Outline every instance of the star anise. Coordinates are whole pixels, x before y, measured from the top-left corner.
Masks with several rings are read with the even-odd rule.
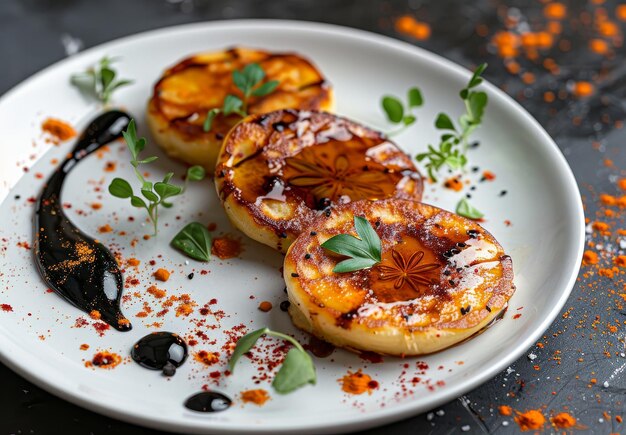
[[[394,249],[392,251],[393,265],[389,266],[381,264],[377,266],[379,273],[379,279],[382,281],[394,281],[394,289],[400,289],[407,283],[414,291],[419,291],[419,285],[428,285],[432,284],[432,278],[427,277],[429,273],[441,266],[435,263],[420,264],[424,256],[424,251],[419,251],[415,252],[406,260],[404,256]]]
[[[369,198],[383,198],[388,196],[387,190],[393,191],[395,185],[381,172],[367,168],[367,161],[352,161],[359,158],[350,158],[344,154],[339,154],[331,161],[318,156],[315,150],[310,148],[302,151],[299,156],[287,159],[286,163],[287,171],[286,178],[289,183],[295,186],[308,188],[318,201],[323,198],[336,200],[343,195],[347,195],[353,200]]]

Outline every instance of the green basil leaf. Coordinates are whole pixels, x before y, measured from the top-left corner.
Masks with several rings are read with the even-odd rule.
[[[239,339],[233,352],[228,363],[228,368],[232,373],[238,360],[253,347],[261,336],[269,332],[269,328],[262,328],[247,334]]]
[[[186,179],[190,181],[200,181],[204,179],[206,174],[206,173],[205,169],[201,166],[197,165],[191,167],[187,169]]]
[[[119,178],[114,178],[111,182],[108,188],[110,194],[118,198],[129,198],[133,195],[133,191],[131,186],[126,180]]]
[[[167,183],[158,182],[154,184],[154,190],[162,199],[166,199],[181,194],[183,190],[181,187]]]
[[[172,246],[178,249],[191,258],[201,261],[209,261],[211,254],[211,234],[205,226],[196,222],[192,222],[184,227],[171,241]]]
[[[419,107],[423,105],[423,98],[420,89],[416,87],[414,87],[409,89],[408,94],[408,104],[409,108]]]
[[[251,95],[259,97],[267,95],[271,93],[276,89],[279,84],[279,81],[274,80],[272,81],[268,81],[252,91]]]
[[[368,252],[370,253],[370,258],[379,262],[381,261],[381,241],[378,235],[366,218],[355,215],[354,220],[355,228],[361,240],[366,243]]]
[[[470,206],[469,202],[464,198],[458,202],[456,209],[456,213],[461,216],[471,219],[479,219],[485,215],[477,209],[471,205]]]
[[[400,123],[404,116],[404,108],[401,102],[396,98],[392,96],[384,96],[382,100],[382,107],[389,121],[393,123]]]
[[[351,272],[355,271],[369,268],[380,262],[370,258],[352,258],[342,261],[335,265],[333,269],[333,273],[342,273]]]
[[[328,239],[320,245],[326,249],[339,254],[352,257],[337,264],[333,270],[335,273],[350,272],[371,267],[381,261],[381,242],[379,236],[370,224],[368,220],[362,217],[356,216],[354,218],[355,228],[359,238],[353,236],[348,234],[339,234]]]
[[[136,196],[132,196],[131,199],[131,205],[135,206],[133,207],[138,207],[147,208],[147,206],[146,204],[140,197]]]
[[[214,109],[209,110],[206,116],[205,120],[203,124],[203,128],[204,132],[208,132],[211,130],[213,121],[217,115],[221,112],[221,110],[217,108],[212,108]]]
[[[358,238],[348,234],[339,234],[330,238],[320,245],[324,248],[338,254],[352,257],[367,258],[374,259],[367,248],[367,244]]]
[[[455,130],[455,128],[450,118],[444,113],[439,113],[436,119],[435,124],[436,128],[446,130]]]
[[[225,98],[223,106],[223,111],[224,115],[229,115],[233,113],[238,113],[241,109],[243,105],[243,101],[238,97],[229,94]]]
[[[311,358],[307,353],[296,348],[291,348],[287,354],[285,359],[281,367],[275,377],[272,383],[273,388],[280,394],[287,394],[307,384],[316,384],[316,374],[315,367]]]

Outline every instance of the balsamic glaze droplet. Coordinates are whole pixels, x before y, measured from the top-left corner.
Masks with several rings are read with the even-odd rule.
[[[232,405],[232,400],[225,395],[216,391],[208,391],[195,394],[186,400],[184,406],[191,410],[199,412],[219,412],[227,409]]]
[[[67,218],[63,210],[60,195],[65,178],[72,168],[84,158],[105,145],[122,137],[122,130],[127,127],[131,119],[129,115],[120,111],[109,111],[99,116],[91,122],[78,140],[73,150],[48,180],[36,205],[34,228],[34,252],[38,269],[45,282],[59,295],[88,314],[97,309],[101,319],[119,331],[128,331],[133,327],[120,311],[120,301],[123,289],[122,274],[115,259],[106,247],[81,231]]]
[[[188,356],[188,351],[186,343],[179,335],[169,332],[160,331],[149,334],[138,341],[133,347],[131,351],[131,356],[134,361],[146,368],[154,370],[161,370],[169,363],[176,367],[180,367]]]

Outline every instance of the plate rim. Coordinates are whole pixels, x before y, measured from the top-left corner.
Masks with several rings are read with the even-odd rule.
[[[417,411],[410,401],[377,411],[369,416],[365,414],[360,419],[348,418],[333,422],[322,422],[317,425],[303,425],[280,428],[259,426],[251,427],[224,426],[214,421],[215,427],[200,426],[148,418],[118,407],[104,405],[84,392],[64,390],[60,382],[53,382],[45,377],[45,362],[30,363],[28,369],[19,365],[20,357],[29,354],[19,346],[13,346],[10,339],[0,334],[0,361],[24,378],[60,398],[88,410],[119,420],[152,428],[177,432],[208,433],[286,433],[298,430],[310,433],[337,433],[375,427],[413,416],[425,411]],[[304,31],[360,40],[364,42],[386,46],[433,64],[461,77],[469,77],[472,73],[462,66],[435,53],[390,36],[351,27],[312,21],[271,19],[228,19],[168,26],[132,34],[100,44],[58,61],[33,74],[10,89],[0,96],[0,106],[4,105],[35,81],[67,63],[74,62],[115,45],[131,43],[138,40],[150,38],[154,35],[221,27],[266,30],[274,29]],[[567,188],[567,193],[573,200],[572,205],[577,212],[574,218],[579,222],[577,261],[578,266],[571,270],[567,283],[560,297],[538,326],[509,354],[470,379],[448,388],[444,394],[430,402],[430,410],[462,395],[491,379],[520,357],[551,325],[571,294],[580,270],[584,247],[585,233],[584,211],[580,191],[572,170],[560,149],[538,121],[515,100],[493,84],[485,81],[483,85],[487,87],[490,93],[515,112],[516,117],[532,127],[541,137],[545,147],[556,161],[559,171]],[[192,423],[198,420],[188,420]]]

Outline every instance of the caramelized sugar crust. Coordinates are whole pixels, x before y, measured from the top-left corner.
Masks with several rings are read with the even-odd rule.
[[[243,98],[241,91],[233,84],[232,76],[233,70],[240,70],[249,63],[258,63],[266,73],[264,81],[277,80],[281,83],[273,93],[262,97],[249,97],[248,114],[262,113],[285,108],[296,108],[308,110],[328,110],[332,108],[332,89],[319,70],[307,59],[297,54],[289,53],[275,53],[238,47],[230,50],[198,54],[187,58],[165,71],[160,80],[155,84],[153,95],[148,104],[148,122],[157,142],[170,156],[192,164],[201,164],[212,174],[215,167],[215,162],[223,139],[228,132],[241,118],[236,115],[224,116],[219,114],[214,121],[210,132],[203,132],[203,126],[207,113],[210,109],[222,107],[225,97],[230,94]]]
[[[323,216],[313,222],[307,233],[303,233],[291,246],[285,259],[284,274],[291,303],[290,313],[296,325],[333,344],[354,349],[397,355],[412,355],[434,352],[464,340],[484,327],[502,311],[514,291],[512,261],[492,235],[473,221],[429,205],[397,199],[373,202],[365,200],[351,203],[333,210],[329,217]],[[345,258],[322,248],[321,243],[338,233],[355,234],[353,216],[366,216],[382,240],[382,261],[372,268],[349,273],[332,273],[333,266]]]
[[[419,200],[423,190],[422,179],[409,157],[381,133],[349,120],[324,112],[282,110],[260,115],[250,116],[233,128],[224,142],[217,165],[215,179],[219,195],[232,222],[252,238],[284,252],[295,239],[317,216],[326,214],[339,205],[363,199],[379,200],[392,197]]]

